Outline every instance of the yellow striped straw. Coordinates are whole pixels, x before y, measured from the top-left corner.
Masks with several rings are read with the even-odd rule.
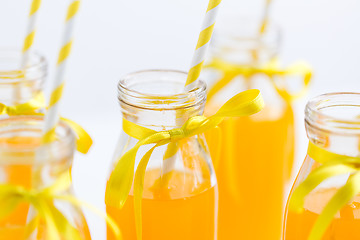
[[[210,0],[208,6],[205,17],[197,44],[195,52],[193,57],[185,86],[185,90],[193,89],[196,84],[201,72],[204,63],[207,50],[208,49],[210,40],[212,36],[215,24],[217,14],[220,6],[221,0]]]
[[[266,0],[265,7],[262,20],[260,30],[260,34],[263,34],[266,30],[269,20],[269,14],[272,1],[273,0]]]
[[[22,52],[21,65],[21,69],[25,69],[29,57],[29,53],[33,45],[34,40],[36,31],[36,22],[39,10],[41,4],[41,0],[33,0],[30,9],[27,26],[25,38],[23,44]],[[20,100],[21,96],[21,87],[20,85],[16,85],[14,91],[14,97],[17,103]],[[21,81],[20,84],[22,83]]]
[[[63,92],[64,84],[64,79],[65,71],[68,60],[71,50],[74,26],[74,22],[78,12],[80,4],[80,0],[70,0],[68,8],[67,13],[61,48],[58,56],[57,65],[54,82],[48,105],[47,114],[46,112],[45,119],[43,141],[45,143],[52,142],[56,126],[59,120],[59,102],[61,98]]]
[[[30,10],[28,23],[27,25],[26,34],[23,45],[22,54],[23,54],[21,64],[21,65],[23,69],[26,65],[28,58],[29,52],[31,49],[33,45],[34,40],[36,31],[35,27],[38,14],[41,3],[41,0],[33,0],[31,6]]]

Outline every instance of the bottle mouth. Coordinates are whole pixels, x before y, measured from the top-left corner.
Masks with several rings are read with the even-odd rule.
[[[212,54],[213,52],[214,57],[220,56],[231,62],[239,62],[254,61],[254,52],[256,52],[258,60],[262,60],[265,61],[277,56],[281,42],[281,32],[280,28],[276,23],[269,21],[263,33],[259,33],[262,23],[259,18],[251,17],[228,16],[221,21],[218,21],[216,27],[212,43],[213,49]],[[243,56],[238,56],[240,52]],[[249,56],[245,59],[248,54]]]
[[[41,55],[35,52],[30,52],[26,55],[27,59],[26,64],[22,66],[24,55],[21,50],[9,49],[10,48],[2,49],[0,47],[0,84],[14,84],[25,81],[27,82],[32,81],[36,81],[40,79],[45,79],[47,72],[47,63],[45,58]]]
[[[305,119],[306,125],[310,126],[317,129],[328,132],[341,134],[348,135],[360,135],[360,93],[348,92],[338,92],[336,93],[330,93],[321,95],[309,101],[305,109]]]
[[[65,166],[70,167],[72,158],[75,148],[75,137],[73,132],[69,126],[65,123],[60,121],[60,122],[56,129],[56,139],[52,142],[46,145],[41,144],[43,124],[44,124],[44,117],[40,116],[16,116],[1,120],[0,121],[0,165],[15,164],[28,165],[61,163]]]
[[[121,103],[126,104],[133,107],[152,110],[173,110],[189,108],[202,104],[206,101],[206,85],[204,81],[199,80],[196,86],[192,89],[185,91],[184,88],[187,76],[188,73],[174,70],[145,70],[132,73],[127,75],[120,80],[118,86],[118,98]]]

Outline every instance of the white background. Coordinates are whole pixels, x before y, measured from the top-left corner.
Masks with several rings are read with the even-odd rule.
[[[154,68],[188,69],[208,0],[83,0],[76,27],[76,36],[67,76],[65,95],[61,107],[62,115],[71,118],[85,127],[94,139],[94,146],[87,156],[76,154],[74,166],[74,183],[77,196],[103,208],[104,189],[107,175],[115,144],[121,129],[121,118],[116,96],[116,85],[120,76],[135,70]],[[271,16],[283,29],[283,42],[281,50],[281,59],[285,65],[299,59],[307,60],[314,68],[314,79],[308,98],[296,103],[298,128],[298,164],[305,153],[306,139],[303,128],[303,108],[307,99],[321,93],[339,91],[359,91],[360,83],[360,0],[274,0]],[[38,22],[38,30],[35,42],[35,49],[45,55],[50,63],[50,81],[53,73],[67,4],[66,0],[43,0]],[[0,0],[0,47],[9,46],[21,47],[31,0]],[[257,15],[261,13],[264,0],[223,0],[220,18],[230,14]],[[104,224],[90,213],[86,212],[94,239],[105,239]]]

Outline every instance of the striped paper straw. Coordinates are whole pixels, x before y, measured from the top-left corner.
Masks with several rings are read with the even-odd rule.
[[[265,7],[262,20],[260,30],[260,34],[263,34],[265,31],[267,27],[269,19],[270,5],[271,7],[272,0],[266,0]]]
[[[185,90],[193,89],[196,84],[201,72],[210,40],[212,36],[215,24],[215,22],[221,0],[210,0],[208,6],[205,17],[197,44],[195,52],[193,57],[185,86]]]
[[[75,18],[78,12],[80,1],[78,0],[70,0],[70,2],[67,13],[61,48],[58,56],[57,67],[55,75],[54,83],[51,94],[46,115],[45,116],[45,120],[43,136],[43,142],[47,143],[51,142],[55,132],[56,126],[59,120],[59,102],[61,98],[63,92],[64,84],[64,76],[68,60],[71,50],[74,25]]]
[[[36,31],[35,27],[39,9],[41,4],[41,0],[33,0],[31,6],[27,26],[25,38],[23,44],[22,53],[21,64],[21,69],[25,69],[29,57],[29,53],[33,45],[34,40]],[[15,102],[19,102],[21,98],[21,86],[22,82],[20,80],[20,85],[16,85],[13,92],[14,96]]]
[[[26,32],[26,34],[23,45],[22,54],[23,54],[21,62],[21,66],[23,69],[26,65],[28,58],[29,53],[33,45],[34,40],[36,31],[35,29],[37,16],[38,16],[38,12],[41,4],[41,0],[33,0],[31,6]]]

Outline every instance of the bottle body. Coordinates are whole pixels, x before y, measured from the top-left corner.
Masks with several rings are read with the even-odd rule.
[[[36,160],[39,156],[37,152],[41,143],[41,129],[43,118],[28,116],[24,117],[13,117],[6,119],[0,121],[0,147],[1,151],[0,168],[0,185],[13,185],[36,191],[50,186],[55,183],[58,178],[64,174],[69,174],[69,170],[71,166],[74,149],[73,140],[67,140],[74,137],[67,135],[72,134],[70,129],[64,125],[59,127],[60,131],[67,134],[58,136],[65,139],[52,144],[51,157],[47,156],[40,161]],[[0,220],[0,239],[14,239],[45,240],[50,239],[46,234],[46,225],[41,218],[38,228],[29,236],[25,237],[26,228],[31,220],[38,216],[38,211],[28,203],[24,202],[18,205],[13,211]],[[80,209],[69,203],[54,199],[54,203],[61,212],[66,213],[65,216],[75,229],[77,229],[83,239],[91,239],[86,221]],[[68,195],[74,194],[71,186],[61,194]]]
[[[257,35],[256,27],[250,24],[252,29],[248,31],[240,32],[239,37],[233,32],[222,29],[219,36],[214,38],[212,53],[212,58],[208,61],[205,78],[209,84],[209,94],[210,98],[205,108],[206,114],[210,115],[218,109],[226,98],[244,90],[255,88],[259,89],[264,97],[265,107],[262,111],[252,116],[247,117],[226,119],[220,125],[222,132],[220,147],[217,138],[213,136],[213,132],[206,134],[207,141],[214,160],[214,165],[219,185],[219,208],[218,239],[262,239],[277,240],[281,238],[285,191],[288,183],[290,181],[294,158],[294,116],[292,107],[290,102],[285,100],[279,95],[274,86],[275,79],[263,73],[261,69],[276,58],[278,45],[278,34],[271,29],[262,36]]]
[[[197,135],[157,147],[151,155],[144,177],[144,190],[142,200],[142,228],[143,240],[158,239],[198,239],[211,240],[215,239],[217,210],[217,191],[216,180],[207,148],[204,135]],[[192,94],[186,93],[181,96],[177,95],[183,91],[186,74],[172,71],[147,71],[133,74],[121,81],[124,86],[119,86],[119,97],[123,118],[136,124],[157,131],[162,131],[180,127],[190,117],[202,114],[205,97],[205,86],[201,87]],[[124,240],[136,239],[133,190],[132,188],[125,204],[121,209],[107,205],[107,213],[115,219],[121,229]],[[122,132],[114,157],[114,163],[125,153],[131,149],[139,140],[129,136],[126,132]],[[129,99],[130,92],[123,93],[129,88],[134,89],[144,95],[137,97],[141,102],[136,99]],[[142,146],[137,154],[136,166],[141,157],[150,147]],[[116,239],[108,228],[108,240]]]
[[[357,158],[359,155],[359,136],[357,114],[359,110],[358,103],[360,99],[359,94],[353,93],[335,93],[321,95],[308,103],[305,114],[305,123],[308,137],[310,141],[308,153],[297,177],[292,190],[288,199],[285,215],[283,240],[307,240],[312,232],[316,222],[323,211],[328,204],[340,189],[348,183],[354,173],[337,174],[329,177],[318,184],[304,199],[304,203],[302,211],[296,211],[290,207],[290,202],[293,201],[294,192],[307,178],[321,167],[325,168],[328,160],[335,160],[328,157],[335,153],[339,156],[353,157]],[[360,233],[359,229],[360,219],[359,211],[360,207],[360,196],[358,194],[338,210],[327,227],[321,239],[326,240],[341,240],[339,239],[354,240],[360,238]],[[315,154],[312,149],[312,146],[316,146],[327,151],[324,159],[320,154]],[[346,199],[345,193],[341,198]]]
[[[222,132],[220,155],[214,164],[219,186],[219,239],[228,239],[235,234],[240,239],[279,239],[281,234],[284,205],[284,194],[287,181],[284,172],[291,171],[286,166],[285,162],[293,159],[294,144],[293,125],[293,116],[290,106],[281,118],[276,120],[255,120],[251,117],[227,119],[220,125]],[[210,151],[217,148],[218,141],[210,133],[206,135]],[[259,224],[262,224],[262,231],[257,231]],[[240,216],[234,219],[233,215]]]

